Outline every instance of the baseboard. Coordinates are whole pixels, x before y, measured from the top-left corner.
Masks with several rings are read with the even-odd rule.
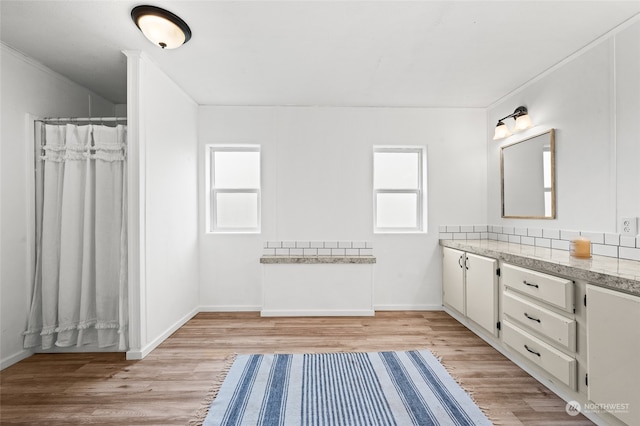
[[[126,351],[117,349],[118,345],[113,345],[109,347],[103,348],[98,347],[97,343],[93,344],[84,345],[80,347],[75,346],[67,347],[52,347],[46,350],[36,348],[34,351],[35,354],[42,353],[50,354],[61,353],[85,353],[89,352],[102,353],[122,353]]]
[[[447,306],[443,305],[441,309],[448,314],[461,323],[466,326],[466,318],[459,313],[455,310]]]
[[[199,312],[259,312],[263,308],[259,305],[211,305],[207,306],[199,306]]]
[[[374,306],[374,311],[439,311],[443,310],[442,305],[424,304],[413,305],[396,304],[388,305],[378,305]],[[262,312],[262,306],[258,305],[209,305],[199,307],[199,312]]]
[[[401,304],[383,304],[381,305],[375,305],[374,308],[375,311],[439,311],[443,310],[442,305],[424,304],[413,304],[409,305]]]
[[[150,352],[158,346],[172,334],[176,331],[192,318],[200,311],[198,308],[194,308],[191,312],[181,318],[162,334],[154,339],[154,340],[140,349],[131,349],[126,352],[126,360],[140,360],[147,356]]]
[[[297,316],[301,317],[304,316],[374,316],[374,310],[369,310],[366,309],[362,310],[261,310],[261,317],[274,317]]]
[[[0,371],[27,358],[34,354],[34,352],[30,350],[25,349],[17,353],[5,358],[0,361]]]

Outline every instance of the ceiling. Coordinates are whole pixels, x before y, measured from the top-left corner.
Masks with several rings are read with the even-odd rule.
[[[192,29],[193,39],[179,49],[163,51],[147,41],[130,19],[130,11],[140,1],[59,1],[1,0],[0,5],[0,38],[3,42],[115,103],[126,103],[126,60],[122,50],[143,50],[200,105],[276,105],[486,107],[640,12],[640,0],[612,1],[357,1],[153,1],[147,3],[168,9],[183,18]]]

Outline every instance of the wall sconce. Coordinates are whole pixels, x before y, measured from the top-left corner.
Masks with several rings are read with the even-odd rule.
[[[519,131],[527,129],[532,127],[532,123],[530,117],[529,117],[527,108],[523,106],[519,106],[513,113],[509,115],[498,120],[495,130],[493,140],[501,139],[509,136],[512,134],[507,126],[504,122],[505,119],[513,117],[515,121],[514,131]]]
[[[132,8],[131,15],[134,22],[144,35],[148,39],[154,44],[164,49],[173,49],[178,47],[190,40],[192,34],[190,28],[180,17],[166,10],[153,6],[143,5]]]

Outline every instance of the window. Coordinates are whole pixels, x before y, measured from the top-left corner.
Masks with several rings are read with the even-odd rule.
[[[399,233],[404,232],[424,232],[426,221],[426,197],[425,193],[426,185],[426,147],[374,147],[373,164],[374,232],[382,233],[387,232]]]
[[[261,174],[260,147],[256,145],[207,145],[207,214],[207,232],[254,233],[260,233],[260,192]]]

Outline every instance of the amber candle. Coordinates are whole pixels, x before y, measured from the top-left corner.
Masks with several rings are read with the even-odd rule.
[[[570,248],[570,253],[572,257],[587,259],[591,257],[591,244],[589,239],[581,237],[571,241]]]

